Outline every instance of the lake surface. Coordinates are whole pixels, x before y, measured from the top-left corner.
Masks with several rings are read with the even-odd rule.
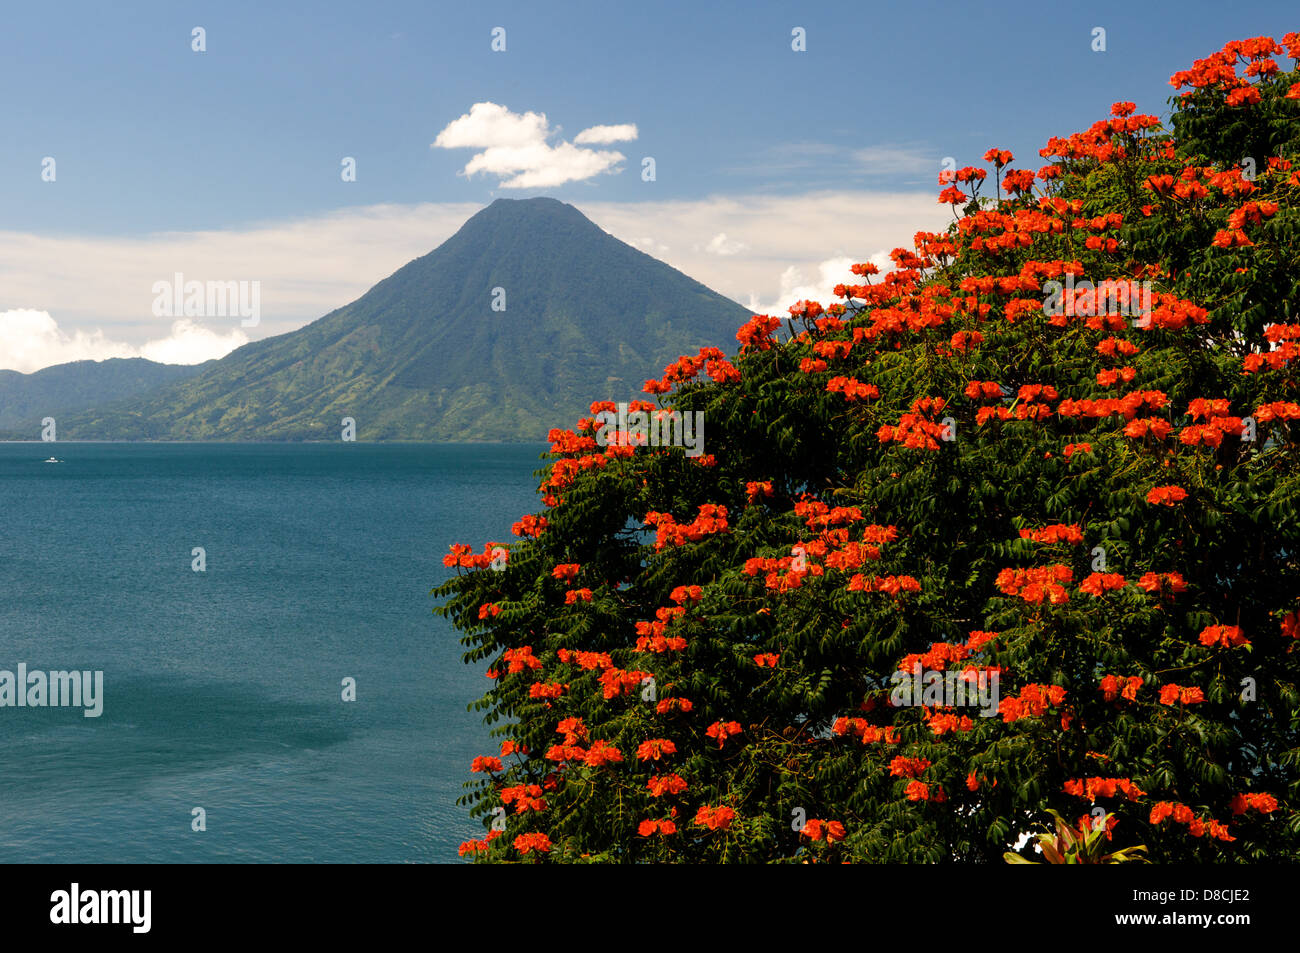
[[[456,632],[433,612],[429,590],[453,573],[440,562],[450,543],[509,539],[511,522],[540,508],[535,492],[542,445],[190,444],[85,444],[59,443],[0,444],[0,670],[103,670],[103,714],[88,719],[81,708],[0,707],[0,862],[457,862],[456,845],[483,832],[457,804],[473,756],[496,751],[479,714],[465,710],[488,687],[483,665],[466,666]],[[195,806],[206,811],[206,831],[191,830]],[[193,571],[194,547],[206,550],[206,572]],[[344,678],[356,680],[356,702],[342,700]]]

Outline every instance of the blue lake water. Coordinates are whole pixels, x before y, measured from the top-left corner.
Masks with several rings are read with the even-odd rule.
[[[510,539],[510,523],[539,506],[535,491],[541,446],[308,444],[85,444],[59,443],[0,444],[0,670],[103,670],[105,707],[100,718],[84,718],[81,708],[0,708],[0,862],[456,862],[456,845],[483,832],[457,804],[473,756],[495,750],[480,714],[465,709],[488,685],[481,666],[465,666],[456,632],[432,610],[431,588],[452,573],[440,562],[450,543]],[[206,811],[206,832],[190,829],[195,806]],[[345,677],[356,679],[356,702],[341,700]],[[206,551],[206,572],[192,571],[194,547]]]

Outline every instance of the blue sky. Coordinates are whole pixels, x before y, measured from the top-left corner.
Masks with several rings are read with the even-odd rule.
[[[1165,116],[1169,75],[1233,39],[1300,29],[1300,10],[1284,3],[789,3],[521,4],[327,3],[89,3],[8,5],[0,35],[0,109],[6,128],[0,152],[0,315],[19,310],[49,315],[61,335],[94,336],[132,348],[165,336],[139,284],[182,267],[206,277],[264,279],[267,320],[246,337],[286,331],[352,299],[367,286],[447,237],[476,208],[499,196],[552,195],[579,206],[603,227],[754,308],[819,283],[821,264],[877,254],[934,224],[935,177],[943,156],[974,164],[991,145],[1010,149],[1034,169],[1046,137],[1082,129],[1121,98]],[[462,174],[479,148],[430,148],[439,133],[478,103],[546,115],[545,142],[552,148],[595,126],[635,125],[635,138],[571,149],[621,153],[612,170],[537,189],[503,188],[501,174]],[[0,366],[15,366],[13,329],[0,339]],[[356,182],[341,181],[340,161],[356,158]],[[41,181],[42,159],[55,158],[57,181]],[[1106,52],[1091,50],[1093,27],[1106,29]],[[192,28],[206,30],[206,52],[191,50]],[[641,181],[644,156],[655,158],[656,181]],[[491,50],[493,27],[506,30],[506,51]],[[806,30],[806,52],[791,50],[793,28]],[[226,346],[244,332],[216,327]],[[259,248],[250,265],[232,249]],[[120,277],[143,261],[141,278]],[[80,354],[56,345],[49,355]]]

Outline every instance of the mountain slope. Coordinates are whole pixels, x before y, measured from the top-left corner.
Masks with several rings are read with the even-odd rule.
[[[63,415],[146,394],[164,385],[196,376],[215,362],[198,365],[172,365],[158,363],[141,358],[114,358],[101,361],[84,360],[57,365],[26,374],[11,370],[0,370],[0,431],[25,439],[37,439],[43,417],[52,416],[60,423]]]
[[[59,433],[69,439],[154,439],[275,440],[338,439],[342,417],[354,417],[361,440],[543,440],[549,427],[573,422],[596,399],[635,400],[645,379],[659,376],[666,363],[703,345],[734,347],[734,331],[750,316],[746,310],[679,272],[605,233],[576,209],[555,199],[495,200],[434,251],[407,264],[357,300],[297,331],[243,346],[191,380],[71,420]],[[504,290],[505,311],[491,308],[497,288]]]

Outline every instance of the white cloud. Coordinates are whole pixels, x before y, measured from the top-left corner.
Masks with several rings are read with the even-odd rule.
[[[573,143],[561,141],[554,145],[547,142],[555,133],[544,114],[532,112],[517,115],[502,105],[489,102],[474,103],[469,112],[452,121],[437,136],[431,147],[446,149],[466,148],[479,150],[464,167],[463,174],[470,176],[480,173],[494,174],[500,178],[499,187],[517,189],[555,187],[571,181],[582,181],[613,170],[626,158],[622,153],[581,148],[576,143],[602,144],[636,138],[635,125],[595,126],[581,132]]]
[[[742,243],[728,239],[726,232],[720,232],[709,241],[704,250],[714,255],[727,256],[735,255],[745,250],[749,247]]]
[[[638,131],[635,124],[621,124],[617,125],[600,125],[591,127],[580,132],[573,140],[575,144],[609,144],[615,142],[636,140],[638,136]]]
[[[159,363],[176,364],[197,364],[213,358],[220,358],[250,341],[247,335],[237,327],[222,333],[206,328],[188,319],[179,319],[172,324],[171,333],[165,338],[148,342],[140,348],[140,356]]]
[[[783,315],[794,302],[807,297],[827,305],[835,300],[831,293],[835,284],[861,282],[847,271],[851,263],[871,261],[884,271],[894,268],[887,252],[897,247],[912,248],[913,235],[919,230],[940,231],[952,220],[950,211],[937,203],[934,192],[887,192],[863,190],[814,192],[798,195],[732,195],[693,200],[635,203],[581,203],[581,210],[610,233],[632,243],[626,236],[639,236],[639,247],[755,312]],[[709,247],[720,234],[746,248],[735,255],[721,255]],[[649,242],[670,244],[663,254],[650,252]]]
[[[173,329],[172,320],[152,316],[153,284],[183,271],[186,280],[259,280],[261,287],[261,324],[246,330],[254,338],[291,331],[356,299],[377,282],[447,239],[482,206],[476,202],[347,208],[300,221],[255,224],[242,229],[158,234],[139,237],[59,236],[0,231],[0,311],[28,311],[58,316],[57,336],[43,324],[8,324],[24,330],[0,337],[0,367],[27,369],[87,357],[133,356],[156,344],[150,353],[205,358],[199,336]],[[793,195],[743,194],[671,201],[577,203],[580,210],[606,231],[759,313],[783,314],[800,297],[831,303],[830,288],[851,278],[838,263],[871,260],[884,270],[891,266],[882,250],[910,246],[916,230],[941,230],[952,216],[929,189],[923,192],[831,191]],[[202,326],[231,346],[240,320],[210,318]],[[719,235],[746,248],[728,256],[707,249]],[[161,342],[173,339],[176,349],[164,351]]]
[[[200,326],[187,318],[174,321],[168,335],[137,347],[107,338],[102,329],[63,331],[48,312],[28,309],[15,309],[0,313],[0,367],[27,373],[52,365],[82,360],[141,357],[167,364],[193,364],[221,357],[249,341],[247,337],[238,327],[223,334]]]

